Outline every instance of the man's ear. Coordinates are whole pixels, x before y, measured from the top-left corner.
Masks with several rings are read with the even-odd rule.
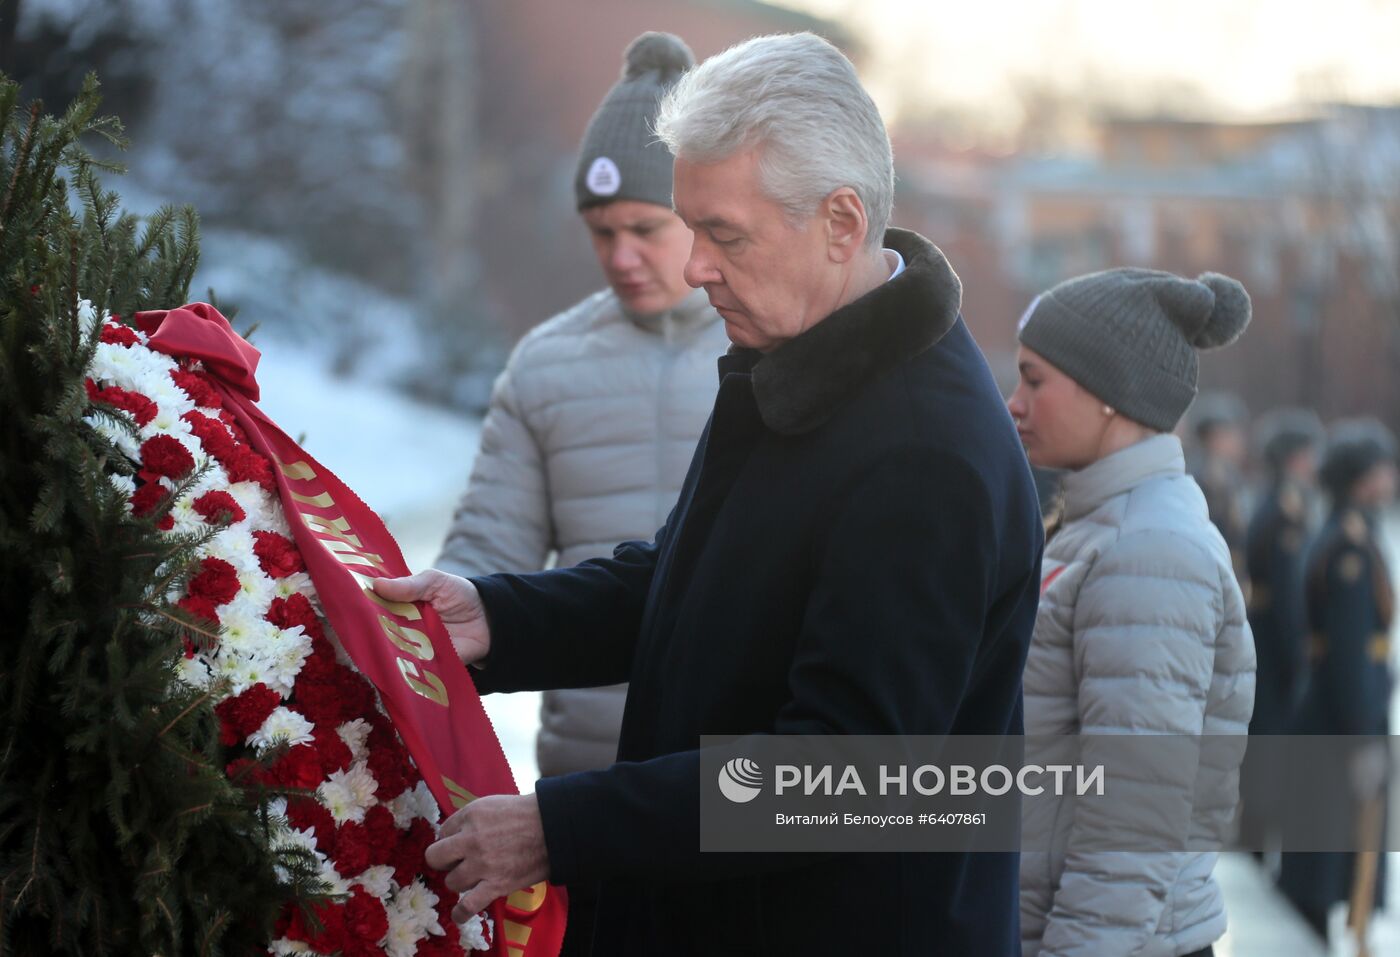
[[[849,187],[840,187],[827,196],[820,207],[826,231],[829,258],[834,262],[843,263],[850,262],[863,247],[869,229],[869,225],[864,205],[855,191]]]

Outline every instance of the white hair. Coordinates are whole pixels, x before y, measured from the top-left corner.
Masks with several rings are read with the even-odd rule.
[[[798,220],[810,216],[825,197],[838,188],[851,187],[863,202],[869,225],[866,246],[879,247],[890,218],[893,201],[894,177],[890,140],[876,106],[861,85],[851,62],[833,45],[810,32],[757,37],[732,47],[685,73],[662,100],[655,125],[656,134],[675,156],[699,163],[719,162],[750,147],[761,146],[759,165],[762,190]]]

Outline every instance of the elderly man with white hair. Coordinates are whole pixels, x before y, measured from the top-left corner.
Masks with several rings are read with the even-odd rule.
[[[626,542],[611,556],[541,573],[461,579],[433,571],[378,585],[387,598],[431,600],[483,692],[630,683],[616,765],[540,781],[535,795],[482,797],[450,818],[428,861],[447,870],[464,916],[498,896],[538,881],[602,883],[593,953],[651,955],[692,953],[1009,955],[1019,953],[1016,855],[992,853],[775,855],[701,853],[698,836],[701,734],[1016,734],[1022,730],[1021,674],[1036,611],[1042,531],[1031,475],[998,390],[959,313],[961,284],[938,248],[915,233],[886,228],[894,192],[890,146],[881,118],[846,57],[819,37],[804,34],[755,38],[707,61],[679,80],[662,105],[656,129],[675,155],[673,206],[695,235],[685,279],[706,291],[734,345],[719,363],[720,389],[676,506],[652,542]]]

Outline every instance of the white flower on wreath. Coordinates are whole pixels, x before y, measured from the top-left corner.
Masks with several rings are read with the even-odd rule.
[[[331,814],[338,825],[348,821],[363,822],[367,810],[378,802],[375,796],[376,781],[364,763],[356,763],[348,769],[331,773],[327,780],[318,787],[318,798]]]
[[[362,762],[367,756],[367,739],[371,731],[371,726],[366,720],[357,718],[343,723],[337,729],[338,735],[351,752],[353,762]],[[399,827],[407,827],[404,823]],[[390,809],[394,810],[391,802]]]
[[[268,716],[260,727],[248,737],[246,743],[261,751],[280,744],[294,746],[313,742],[314,726],[302,715],[285,707],[277,706]]]

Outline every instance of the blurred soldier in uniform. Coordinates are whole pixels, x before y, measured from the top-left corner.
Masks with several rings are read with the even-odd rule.
[[[1310,680],[1299,713],[1298,732],[1318,734],[1387,735],[1392,685],[1389,636],[1395,609],[1395,597],[1389,571],[1378,544],[1380,511],[1396,496],[1396,448],[1393,436],[1374,419],[1341,423],[1333,429],[1319,475],[1331,502],[1332,510],[1306,560],[1305,592],[1309,639]],[[1281,886],[1310,924],[1326,939],[1327,914],[1333,903],[1350,898],[1357,855],[1346,852],[1285,855]],[[1357,747],[1350,756],[1352,807],[1326,810],[1356,817],[1361,804],[1383,799],[1387,773],[1384,741]],[[1377,902],[1384,899],[1383,854],[1374,885]]]
[[[1303,587],[1303,549],[1309,538],[1309,499],[1316,479],[1317,451],[1323,436],[1322,424],[1311,410],[1280,409],[1263,418],[1256,431],[1256,447],[1267,471],[1266,484],[1249,523],[1245,539],[1245,563],[1250,585],[1248,619],[1254,638],[1257,660],[1255,703],[1249,734],[1280,734],[1292,732],[1307,664],[1307,629]],[[1240,825],[1243,846],[1257,850],[1271,844],[1268,824],[1282,768],[1262,766],[1266,758],[1247,753],[1241,784],[1243,809]]]
[[[1276,411],[1261,422],[1259,446],[1267,473],[1267,484],[1249,522],[1245,538],[1245,565],[1251,588],[1248,617],[1255,642],[1258,666],[1254,713],[1250,725],[1250,733],[1283,733],[1291,730],[1305,668],[1307,628],[1302,590],[1304,546],[1309,541],[1309,498],[1316,479],[1316,452],[1324,433],[1315,413],[1297,408]]]
[[[1215,393],[1201,395],[1194,405],[1191,420],[1197,446],[1187,467],[1205,496],[1210,519],[1226,542],[1239,583],[1248,596],[1248,584],[1244,560],[1246,517],[1242,471],[1247,449],[1245,430],[1247,412],[1242,402],[1232,394]]]

